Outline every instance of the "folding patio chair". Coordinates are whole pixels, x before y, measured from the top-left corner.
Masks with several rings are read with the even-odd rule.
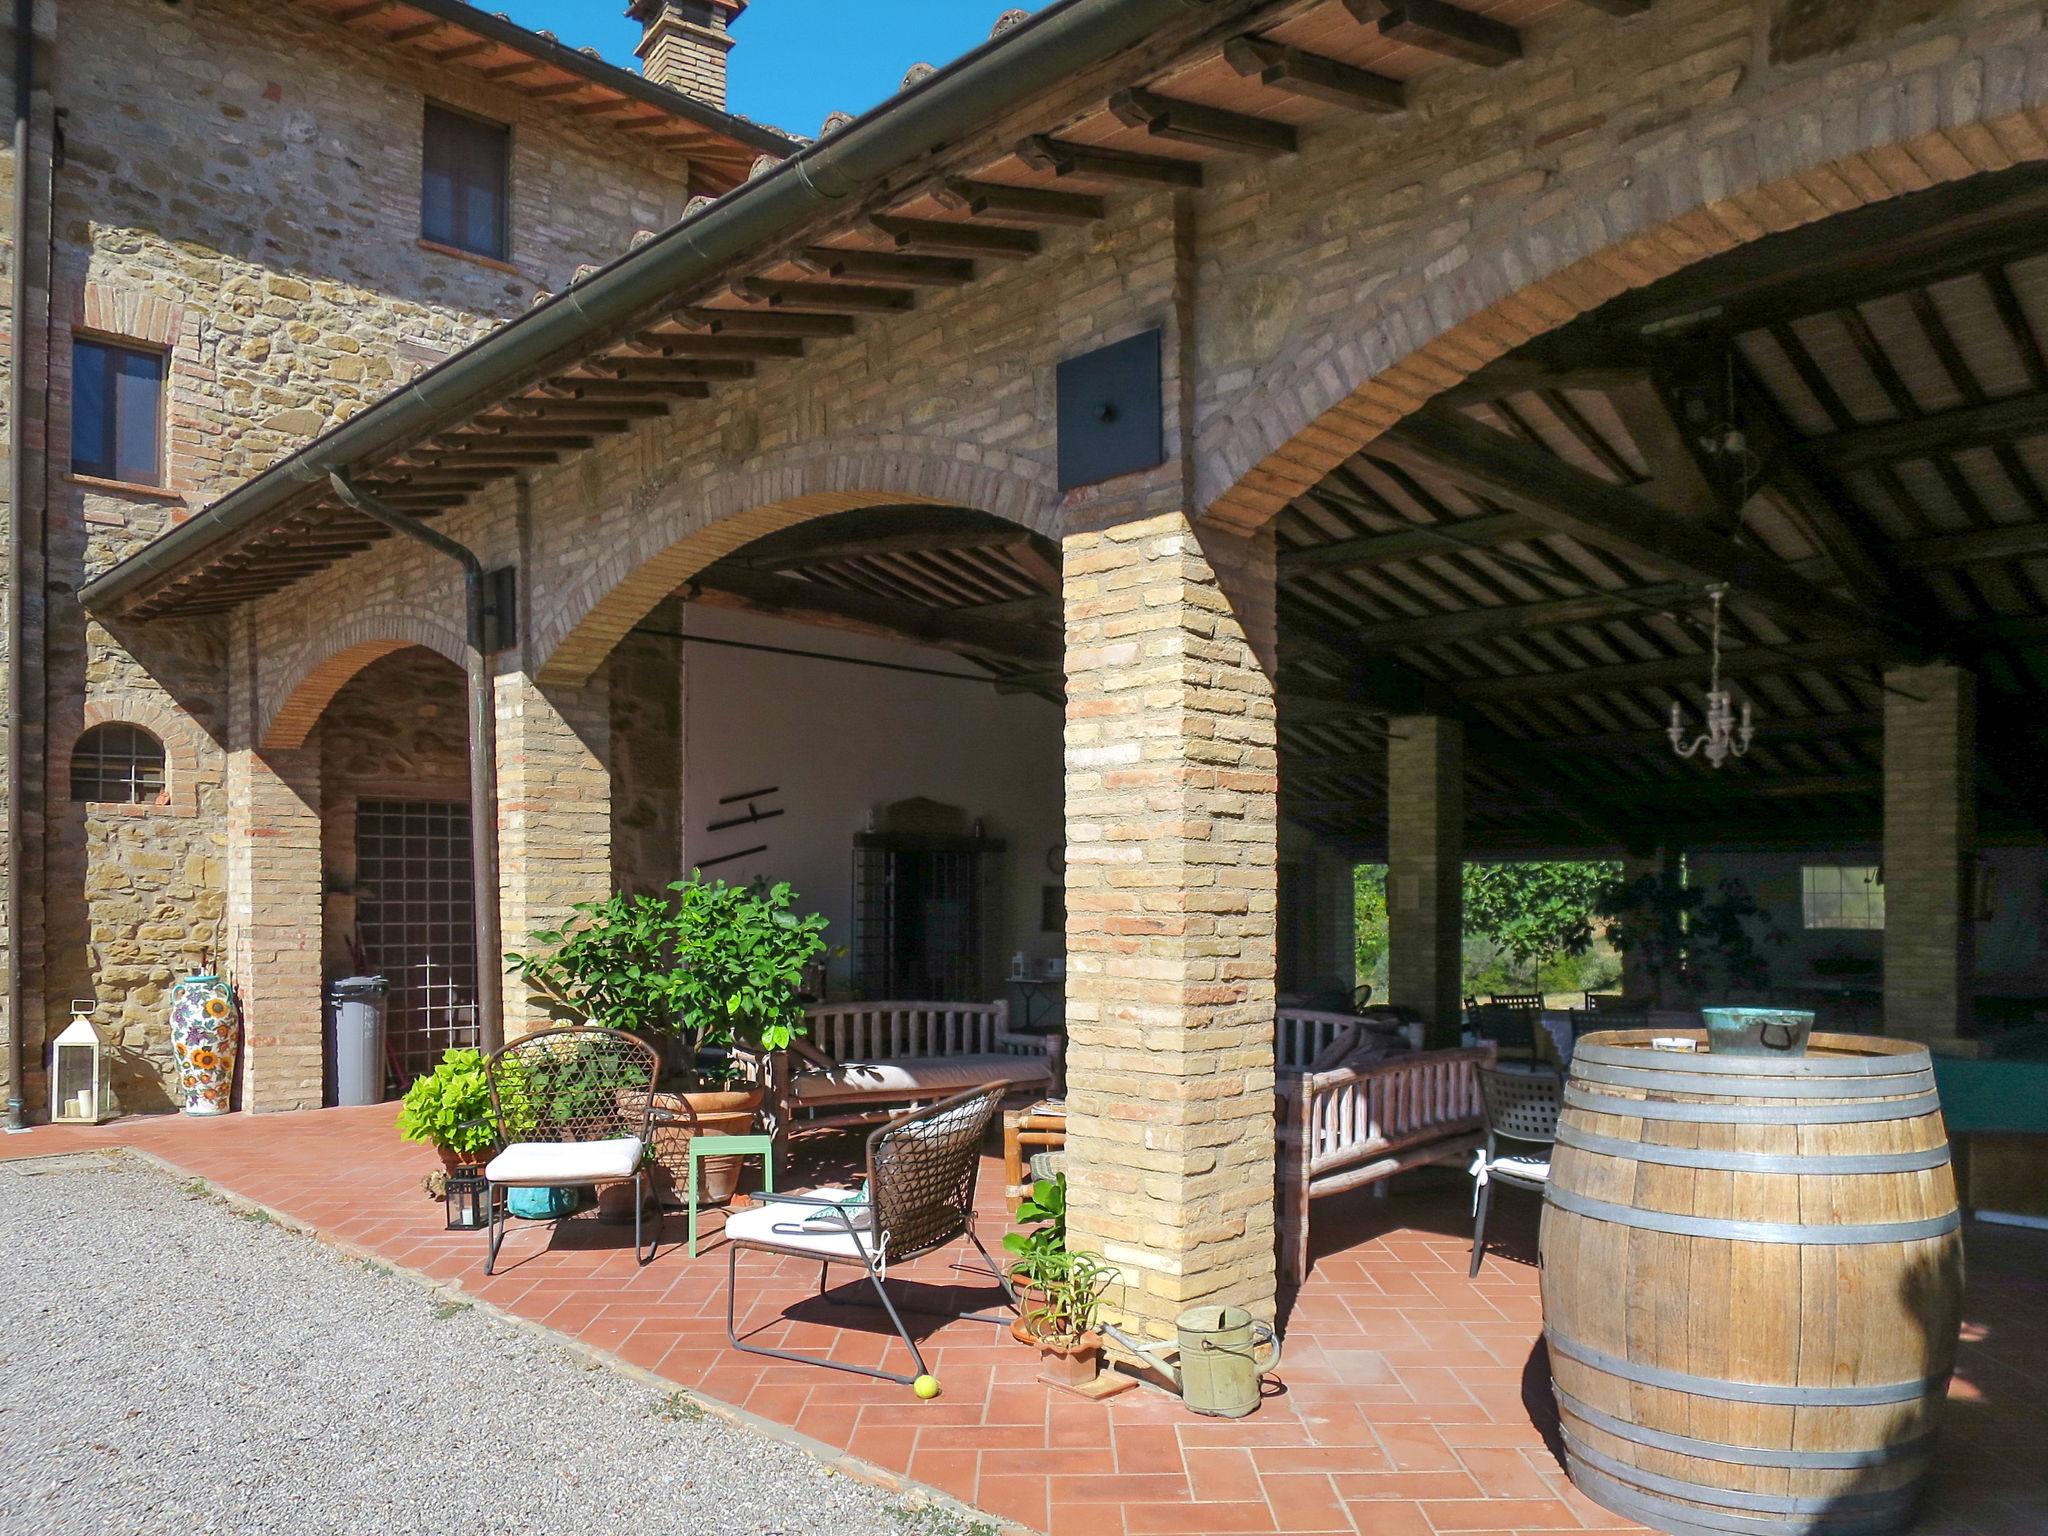
[[[646,1190],[643,1151],[647,1144],[660,1058],[652,1046],[637,1036],[620,1030],[578,1025],[538,1032],[506,1045],[486,1059],[486,1075],[502,1149],[484,1169],[490,1192],[486,1275],[491,1274],[504,1236],[507,1191],[516,1187],[588,1187],[629,1180],[634,1186],[634,1250],[640,1264],[651,1261],[659,1236],[642,1252],[642,1215]]]
[[[1010,1307],[1016,1307],[1015,1291],[974,1230],[974,1197],[983,1136],[1007,1089],[1001,1083],[974,1089],[899,1118],[869,1134],[865,1189],[821,1188],[793,1195],[762,1196],[763,1204],[729,1216],[725,1230],[729,1245],[727,1327],[730,1343],[741,1351],[909,1384],[930,1373],[923,1356],[885,1287],[888,1269],[967,1236],[999,1282]],[[819,1297],[825,1297],[828,1268],[835,1263],[860,1268],[917,1368],[909,1375],[746,1343],[738,1336],[736,1319],[737,1259],[743,1249],[819,1261]],[[1006,1326],[1010,1318],[981,1312],[950,1315]]]
[[[1485,1141],[1471,1166],[1475,1182],[1475,1227],[1469,1275],[1476,1278],[1484,1260],[1484,1231],[1495,1181],[1542,1193],[1546,1187],[1550,1170],[1549,1149],[1554,1143],[1562,1095],[1562,1080],[1554,1076],[1480,1068],[1478,1074],[1484,1107]],[[1532,1149],[1502,1154],[1498,1144],[1504,1140]]]

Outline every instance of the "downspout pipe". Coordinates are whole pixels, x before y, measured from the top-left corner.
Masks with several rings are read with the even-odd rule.
[[[24,462],[27,373],[29,171],[34,40],[34,0],[14,0],[13,175],[8,424],[8,532],[6,550],[7,727],[5,761],[6,924],[8,1096],[6,1103],[6,1130],[26,1130],[25,1066],[24,896],[25,818],[23,810],[27,680],[24,593],[28,474]]]
[[[622,333],[812,219],[917,165],[1029,99],[1195,13],[1228,11],[1232,0],[1058,0],[1053,4],[806,148],[440,364],[217,501],[82,588],[79,599],[90,612],[108,613],[131,593],[190,564],[223,538],[263,525],[305,487],[388,454],[587,348],[593,338]]]
[[[477,957],[476,982],[480,1048],[488,1053],[503,1046],[502,947],[499,906],[498,829],[496,778],[495,697],[486,634],[484,566],[472,550],[449,536],[385,505],[357,487],[338,469],[329,476],[333,491],[344,504],[456,562],[462,568],[465,598],[465,663],[468,703],[468,764],[473,918]]]

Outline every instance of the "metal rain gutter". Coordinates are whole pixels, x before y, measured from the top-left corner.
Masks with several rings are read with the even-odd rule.
[[[8,717],[5,756],[5,941],[8,1086],[5,1127],[11,1132],[27,1129],[24,1083],[24,882],[22,866],[25,850],[23,795],[26,667],[23,581],[26,567],[24,531],[28,480],[23,453],[27,399],[27,355],[29,166],[34,52],[33,0],[15,0],[13,21],[15,54],[13,139],[14,172],[8,420],[9,497],[5,579]]]
[[[86,610],[106,614],[139,588],[194,561],[218,541],[253,528],[304,488],[383,455],[486,403],[505,382],[572,353],[592,336],[625,326],[672,296],[717,276],[741,258],[803,225],[820,210],[839,204],[1052,85],[1144,40],[1161,25],[1219,0],[1061,0],[979,47],[450,358],[354,418],[308,444],[84,586],[78,596]]]

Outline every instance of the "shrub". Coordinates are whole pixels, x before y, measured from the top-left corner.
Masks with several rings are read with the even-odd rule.
[[[498,1137],[482,1055],[472,1048],[447,1049],[441,1063],[429,1074],[418,1078],[405,1094],[396,1124],[404,1140],[426,1143],[463,1157],[473,1157],[496,1148]]]

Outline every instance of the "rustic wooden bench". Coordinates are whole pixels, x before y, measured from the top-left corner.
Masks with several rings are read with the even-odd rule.
[[[1372,1057],[1353,1065],[1329,1065],[1328,1053],[1308,1071],[1280,1077],[1278,1178],[1281,1280],[1298,1287],[1307,1277],[1310,1204],[1316,1198],[1374,1184],[1413,1167],[1467,1159],[1484,1140],[1484,1116],[1477,1071],[1497,1060],[1493,1046]]]
[[[936,1102],[967,1089],[1000,1083],[1017,1092],[1041,1098],[1059,1087],[1061,1054],[1058,1036],[1017,1034],[1009,1029],[1007,1003],[1001,1000],[985,1003],[898,1001],[817,1004],[806,1008],[806,1035],[794,1042],[773,1086],[778,1131],[871,1125],[887,1120],[909,1106]]]

